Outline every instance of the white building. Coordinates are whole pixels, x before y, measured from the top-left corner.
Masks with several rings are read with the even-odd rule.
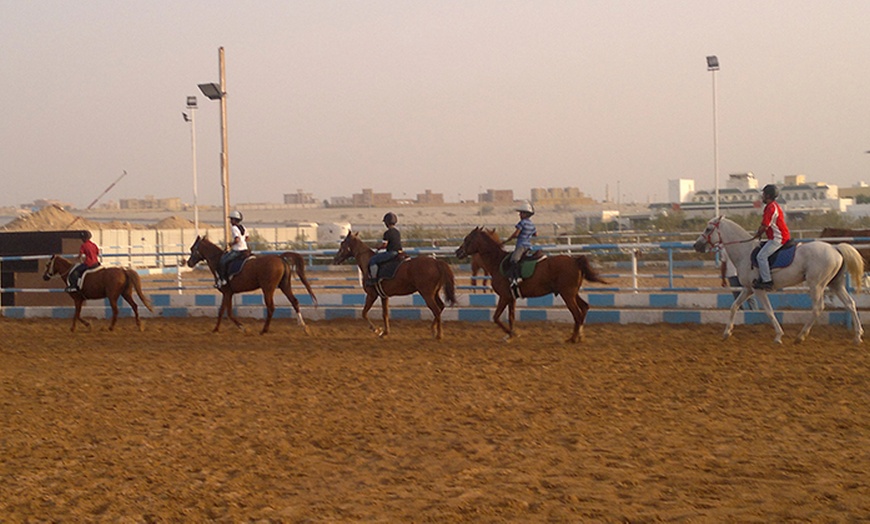
[[[695,190],[695,181],[692,179],[674,179],[668,181],[668,203],[679,203],[688,201]]]

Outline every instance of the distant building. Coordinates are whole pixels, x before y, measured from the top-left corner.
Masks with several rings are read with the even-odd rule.
[[[417,195],[416,203],[424,205],[444,205],[444,197],[442,193],[432,193],[430,189],[426,189],[424,193],[418,194]]]
[[[576,187],[569,187],[565,188],[535,188],[531,189],[531,200],[533,204],[541,206],[578,206],[591,205],[596,203],[593,199],[588,197]]]
[[[496,205],[511,205],[514,201],[513,190],[498,190],[489,189],[484,193],[478,194],[478,203],[488,203]]]
[[[304,193],[302,189],[298,189],[296,193],[284,194],[283,196],[284,200],[284,204],[296,204],[294,205],[311,204],[316,203],[312,193]]]
[[[352,196],[352,207],[371,207],[388,206],[394,203],[391,193],[375,193],[370,189],[363,189],[362,193],[354,194]]]
[[[668,181],[668,203],[679,203],[688,201],[695,190],[695,183],[693,179],[675,179]]]
[[[177,197],[167,198],[155,198],[148,194],[144,199],[119,199],[120,209],[139,210],[164,210],[175,211],[183,209],[181,199]]]
[[[55,206],[67,210],[72,208],[72,204],[52,199],[37,199],[29,204],[22,204],[19,208],[31,211],[37,211],[49,207]]]
[[[851,198],[856,199],[859,197],[870,198],[870,186],[864,182],[862,181],[849,188],[839,188],[838,192],[839,198]]]

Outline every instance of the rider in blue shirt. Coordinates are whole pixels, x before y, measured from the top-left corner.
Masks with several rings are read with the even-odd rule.
[[[516,224],[515,229],[506,242],[516,238],[516,245],[511,257],[511,282],[514,289],[517,285],[517,281],[520,277],[519,262],[525,253],[531,249],[531,238],[537,235],[536,228],[530,219],[535,213],[534,208],[530,202],[526,201],[515,209],[519,213],[520,221]]]

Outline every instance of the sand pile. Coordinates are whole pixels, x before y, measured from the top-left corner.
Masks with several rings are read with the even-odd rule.
[[[163,219],[150,227],[150,229],[195,229],[195,223],[187,219],[179,217],[173,215]],[[205,227],[210,227],[206,225]]]
[[[55,205],[51,205],[31,214],[16,219],[5,225],[2,229],[6,231],[54,231],[92,229],[100,229],[100,224],[74,215],[60,207]]]

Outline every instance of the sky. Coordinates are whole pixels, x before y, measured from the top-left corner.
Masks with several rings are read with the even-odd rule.
[[[474,199],[486,189],[513,189],[517,198],[528,198],[533,187],[577,187],[592,198],[640,202],[666,201],[668,179],[693,178],[697,189],[713,188],[717,167],[722,188],[729,173],[753,172],[762,184],[796,175],[845,187],[870,179],[870,30],[870,3],[865,0],[640,1],[600,0],[402,0],[232,1],[0,0],[0,206],[15,206],[43,198],[61,200],[82,209],[92,202],[152,196],[193,202],[191,127],[182,117],[187,96],[196,94],[197,203],[220,205],[220,104],[201,95],[196,84],[219,82],[218,48],[225,48],[230,203],[283,202],[283,195],[301,190],[320,200],[359,193],[363,187],[409,199],[429,188],[449,202]],[[706,55],[717,55],[722,68],[715,75],[707,70]],[[100,196],[125,170],[127,174],[106,195]]]

